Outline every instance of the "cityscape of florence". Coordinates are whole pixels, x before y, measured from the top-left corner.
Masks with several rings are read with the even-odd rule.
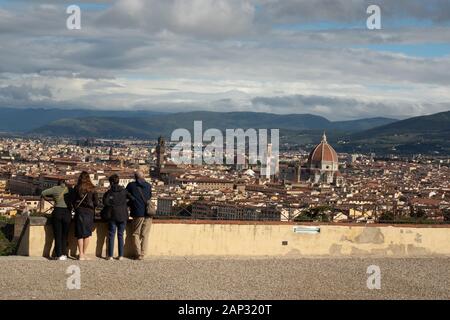
[[[450,11],[447,1],[331,0],[143,0],[21,1],[0,0],[0,179],[0,300],[143,300],[175,317],[210,318],[256,315],[270,319],[284,310],[299,311],[298,300],[450,300],[450,61]]]
[[[157,141],[115,140],[67,140],[47,138],[43,140],[3,138],[1,148],[1,213],[5,218],[21,214],[39,215],[50,212],[51,202],[41,201],[40,192],[55,185],[62,179],[74,186],[78,174],[84,170],[88,170],[101,195],[109,188],[108,176],[118,172],[122,185],[126,186],[133,178],[134,171],[142,170],[153,184],[153,199],[157,212],[157,218],[247,220],[346,222],[359,223],[390,222],[405,223],[444,223],[449,220],[450,200],[449,158],[417,155],[413,157],[379,157],[375,154],[338,154],[328,142],[325,132],[320,142],[307,153],[296,151],[280,151],[278,173],[269,176],[261,175],[261,165],[248,163],[229,165],[175,165],[170,158],[170,150],[166,150],[165,141],[162,137]]]

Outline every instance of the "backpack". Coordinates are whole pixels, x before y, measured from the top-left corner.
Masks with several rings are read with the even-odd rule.
[[[101,218],[104,220],[109,221],[112,217],[112,211],[113,207],[112,206],[105,203],[103,203],[103,207],[100,213]],[[114,196],[115,192],[108,191],[106,197],[107,200],[108,198],[114,200]]]

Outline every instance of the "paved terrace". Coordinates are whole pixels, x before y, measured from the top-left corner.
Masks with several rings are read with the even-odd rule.
[[[226,257],[150,258],[144,261],[107,261],[97,258],[90,261],[52,261],[45,258],[14,257],[0,257],[0,299],[407,299],[450,299],[450,257],[410,257],[406,258],[366,257],[328,257],[314,258],[265,257],[239,258]],[[66,285],[67,277],[66,270],[72,263],[81,267],[81,290],[67,290]],[[378,265],[381,269],[381,290],[369,290],[366,285],[367,277],[366,270],[369,265]]]

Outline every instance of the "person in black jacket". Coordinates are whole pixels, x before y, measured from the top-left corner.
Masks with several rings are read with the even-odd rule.
[[[71,204],[75,211],[74,221],[75,219],[75,235],[78,240],[79,260],[88,260],[85,255],[87,250],[94,226],[95,208],[98,207],[98,196],[95,190],[95,187],[91,181],[89,174],[84,170],[80,175],[77,184],[71,192]]]
[[[133,198],[125,188],[119,185],[119,176],[115,174],[109,177],[110,189],[104,194],[103,199],[104,210],[108,210],[108,255],[107,260],[113,260],[115,234],[117,229],[118,243],[118,260],[123,260],[123,253],[124,241],[123,234],[129,217],[127,204],[128,200],[133,200]]]
[[[133,217],[132,224],[132,228],[133,244],[135,252],[135,258],[139,260],[143,260],[148,250],[148,243],[149,233],[152,221],[150,215],[147,211],[147,202],[151,199],[152,193],[151,185],[145,181],[145,177],[141,171],[135,171],[135,181],[128,184],[126,188],[133,197],[133,200],[129,202],[131,216]]]

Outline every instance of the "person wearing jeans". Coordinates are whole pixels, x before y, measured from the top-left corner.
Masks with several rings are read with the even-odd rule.
[[[126,222],[121,222],[110,220],[108,223],[108,259],[111,260],[113,256],[114,252],[114,246],[116,230],[117,230],[118,246],[118,260],[124,259],[123,258],[124,254],[123,250],[124,244],[124,233],[126,226]]]
[[[132,200],[133,198],[124,187],[119,185],[119,176],[115,174],[109,177],[110,189],[104,194],[103,198],[104,212],[106,212],[108,223],[108,253],[107,260],[113,260],[115,236],[117,230],[118,242],[118,260],[122,260],[124,255],[124,239],[123,235],[125,230],[128,218],[128,208],[127,204],[128,200]]]
[[[57,260],[67,260],[67,246],[69,229],[72,217],[71,212],[67,205],[66,200],[69,193],[69,189],[66,185],[64,180],[59,180],[57,186],[45,190],[40,194],[44,199],[48,198],[54,202],[54,209],[52,213],[52,224],[55,242],[55,249],[54,247],[55,255]]]

